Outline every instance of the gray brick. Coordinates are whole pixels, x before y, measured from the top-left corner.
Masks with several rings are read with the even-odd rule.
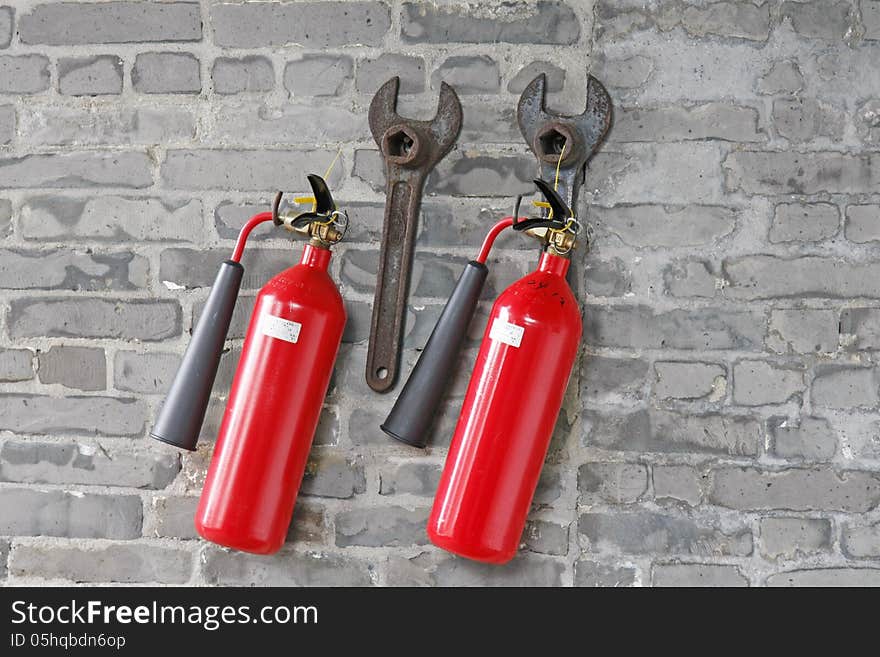
[[[623,205],[611,208],[592,207],[591,215],[597,227],[614,235],[631,247],[676,247],[697,246],[715,243],[731,233],[736,226],[736,213],[733,209],[719,206],[702,206]]]
[[[216,119],[207,131],[211,138],[222,143],[234,143],[263,144],[274,146],[280,143],[333,143],[332,149],[324,152],[335,154],[337,147],[335,143],[360,139],[368,132],[366,115],[344,107],[325,106],[321,108],[321,120],[316,120],[315,109],[311,104],[289,104],[278,110],[253,112],[253,108],[243,105],[224,106],[217,112]]]
[[[201,22],[199,6],[197,2],[122,2],[88,3],[63,2],[39,5],[19,18],[19,32],[22,42],[27,44],[70,45],[98,43],[118,43],[164,41],[197,41],[201,39]]]
[[[48,384],[58,383],[67,387],[90,391],[102,390],[106,388],[106,361],[103,349],[82,346],[56,345],[38,354],[38,374],[41,382]]]
[[[4,7],[0,7],[0,49],[8,48],[11,43],[13,32],[14,10],[12,7],[2,6]]]
[[[524,529],[521,539],[524,548],[533,552],[558,556],[567,554],[569,543],[569,533],[567,525],[541,520],[529,520]]]
[[[600,402],[622,400],[640,400],[645,398],[645,390],[648,378],[649,363],[641,359],[605,357],[604,356],[589,355],[581,360],[580,389],[581,398],[589,402]]]
[[[425,91],[425,63],[423,58],[413,56],[391,53],[383,53],[379,57],[363,59],[358,62],[356,85],[357,93],[373,94],[388,80],[395,75],[400,78],[399,94],[417,94]]]
[[[0,144],[7,144],[13,141],[15,137],[16,125],[16,113],[14,105],[4,105],[0,107]],[[2,226],[0,226],[0,237],[4,233]]]
[[[760,94],[771,95],[786,93],[792,94],[802,90],[804,85],[804,79],[797,61],[793,60],[781,60],[773,63],[771,67],[758,79],[757,89]]]
[[[534,188],[531,181],[534,177],[535,167],[534,159],[521,155],[497,155],[489,156],[479,153],[459,151],[441,161],[429,178],[427,190],[431,193],[458,196],[493,196],[510,198]],[[384,190],[384,176],[379,178],[380,188]],[[356,160],[355,175],[358,175]]]
[[[47,434],[76,433],[115,436],[136,436],[142,433],[147,413],[146,407],[142,401],[129,398],[122,399],[92,396],[70,396],[62,398],[23,394],[0,394],[0,429],[18,433],[43,433]]]
[[[63,94],[76,96],[83,95],[113,95],[122,93],[123,83],[122,61],[118,56],[108,55],[62,58],[58,60],[59,91]]]
[[[810,395],[814,405],[833,408],[875,408],[879,401],[877,373],[874,368],[854,367],[848,367],[836,365],[828,365],[817,368]]]
[[[800,143],[810,141],[818,137],[827,137],[833,140],[839,140],[842,136],[844,128],[844,113],[839,109],[825,104],[811,98],[798,98],[778,99],[773,102],[773,108],[772,112],[773,124],[779,134],[792,142]]]
[[[756,455],[757,445],[762,439],[760,423],[749,417],[714,414],[698,415],[683,415],[671,412],[652,410],[638,410],[623,414],[613,415],[588,412],[586,416],[591,424],[585,438],[585,443],[619,451],[664,453],[689,452],[740,455]]]
[[[192,53],[168,52],[160,52],[138,54],[131,72],[132,85],[135,90],[142,93],[197,93],[201,91],[201,84],[200,67],[198,59]]]
[[[662,399],[698,399],[709,397],[714,401],[723,398],[727,387],[725,367],[714,363],[677,361],[655,362],[654,369],[656,380],[654,391],[655,395]]]
[[[364,492],[366,488],[366,483],[363,462],[359,459],[346,458],[342,455],[323,452],[313,453],[306,467],[300,494],[316,496],[345,499]]]
[[[821,418],[804,417],[797,423],[786,418],[772,418],[769,423],[770,432],[773,438],[773,453],[782,458],[788,458],[812,460],[830,460],[835,454],[837,450],[837,435],[827,421]]]
[[[142,288],[147,286],[148,260],[131,252],[113,252],[104,254],[86,253],[67,250],[40,250],[0,249],[0,257],[5,265],[0,270],[0,288],[15,289],[61,289],[99,291],[112,290],[128,290]]]
[[[694,467],[683,465],[663,465],[657,464],[652,467],[652,476],[655,498],[659,501],[668,501],[685,503],[690,506],[697,506],[702,502],[705,476]]]
[[[710,349],[720,349],[761,350],[765,329],[763,315],[755,312],[723,310],[711,308],[672,311],[657,313],[647,306],[636,305],[632,306],[591,307],[584,329],[584,341],[592,346],[635,348]]]
[[[204,149],[200,150],[169,150],[161,171],[163,181],[169,186],[180,189],[207,189],[274,192],[280,189],[288,189],[291,181],[302,180],[302,171],[325,170],[336,154],[326,151],[270,150],[252,150]],[[341,162],[338,162],[334,172],[327,181],[331,187],[340,180]],[[2,170],[0,170],[0,183],[2,183]]]
[[[842,536],[842,548],[844,553],[848,556],[856,558],[880,558],[880,523],[876,523],[868,526],[858,526],[848,525],[843,529]]]
[[[189,288],[208,287],[212,285],[220,264],[229,257],[229,249],[206,249],[170,248],[163,251],[160,257],[159,279]],[[269,280],[286,269],[295,265],[297,261],[290,249],[263,249],[249,248],[241,260],[246,272],[242,281],[242,289],[259,289]]]
[[[790,559],[809,556],[819,552],[825,552],[831,550],[832,540],[832,529],[830,520],[818,518],[779,517],[781,518],[763,518],[760,522],[761,548],[762,553],[773,559],[781,558]]]
[[[863,25],[865,29],[865,38],[871,40],[880,40],[880,1],[876,0],[863,0],[860,4]]]
[[[114,152],[93,151],[77,153],[39,154],[13,158],[0,158],[0,188],[81,187],[85,188],[114,186],[118,187],[141,188],[151,186],[153,182],[151,161],[145,153],[120,151]]]
[[[401,462],[394,465],[383,468],[380,474],[379,491],[380,495],[411,494],[426,497],[432,497],[436,491],[440,476],[441,468],[440,464],[420,462]]]
[[[103,338],[154,341],[181,335],[181,310],[177,301],[165,300],[148,301],[79,297],[75,298],[47,298],[17,299],[12,301],[9,314],[8,324],[11,337],[16,338],[37,336]]]
[[[733,399],[735,403],[746,406],[755,406],[784,403],[804,391],[805,387],[803,371],[796,368],[776,365],[765,361],[749,360],[736,362],[733,369]]]
[[[759,194],[815,194],[821,192],[850,194],[871,193],[880,185],[880,157],[869,154],[853,155],[841,153],[813,152],[806,154],[791,152],[733,151],[725,159],[723,165],[725,172],[725,183],[728,190]]]
[[[715,140],[739,142],[751,142],[762,141],[766,138],[758,130],[758,113],[754,108],[729,105],[721,103],[706,103],[693,106],[668,106],[653,108],[625,108],[615,111],[615,126],[610,138],[617,142],[644,142],[702,140]]]
[[[528,84],[538,75],[542,73],[546,75],[546,93],[553,93],[562,91],[565,81],[566,71],[563,69],[547,61],[534,61],[522,67],[510,81],[507,86],[507,91],[514,94],[521,94]]]
[[[545,465],[542,470],[540,478],[535,491],[533,502],[533,507],[547,506],[551,505],[561,497],[563,488],[562,475],[560,470],[550,465]]]
[[[201,201],[189,198],[168,199],[153,197],[135,197],[108,195],[80,197],[54,195],[28,197],[21,209],[20,232],[27,239],[67,241],[82,239],[117,242],[122,241],[194,241],[204,235]]]
[[[307,54],[298,60],[292,61],[287,64],[284,71],[284,87],[295,96],[331,96],[343,94],[350,86],[353,75],[353,59],[346,55],[313,55]]]
[[[0,55],[0,93],[11,94],[32,94],[46,91],[50,85],[49,59],[42,55],[36,54],[16,55]]]
[[[750,584],[738,567],[730,565],[704,564],[689,564],[673,563],[671,564],[655,564],[652,569],[652,586],[659,587],[746,587]]]
[[[368,586],[372,584],[371,566],[363,560],[346,555],[298,552],[286,548],[273,556],[256,556],[209,547],[202,554],[202,573],[208,583],[241,586]]]
[[[214,91],[219,94],[235,94],[247,92],[263,92],[270,91],[274,88],[275,82],[274,70],[271,62],[267,57],[252,55],[239,58],[223,57],[218,58],[213,62],[212,75]]]
[[[851,7],[850,3],[840,0],[812,0],[807,2],[786,0],[781,6],[781,15],[783,19],[789,18],[795,30],[803,36],[838,41],[843,39],[846,34],[850,24],[848,18]]]
[[[632,587],[635,582],[636,572],[634,568],[626,567],[610,566],[587,560],[580,560],[575,563],[574,585],[578,587]]]
[[[7,441],[0,451],[0,481],[21,483],[105,485],[137,488],[160,489],[171,483],[181,468],[178,454],[141,452],[131,453],[120,450],[108,450],[100,445],[84,443],[56,443],[21,441]]]
[[[189,580],[192,569],[192,554],[180,549],[141,544],[99,546],[88,548],[72,545],[16,545],[10,556],[10,573],[19,576],[34,576],[49,579],[63,578],[76,582],[98,582],[183,584]]]
[[[880,241],[880,205],[866,205],[849,205],[846,209],[846,224],[845,233],[848,240],[858,243],[868,243]]]
[[[148,511],[144,521],[143,535],[147,537],[191,539],[198,538],[194,523],[195,512],[199,501],[199,497],[187,496],[156,496],[149,501],[147,507]]]
[[[664,288],[667,294],[676,297],[697,297],[712,298],[717,296],[723,287],[723,280],[710,263],[704,261],[688,260],[675,260],[663,270],[663,276]]]
[[[641,88],[649,79],[654,71],[654,64],[651,59],[643,55],[622,56],[618,58],[599,55],[596,65],[596,74],[608,86],[624,89],[632,89]]]
[[[301,544],[307,542],[327,544],[330,539],[330,528],[326,518],[325,508],[314,501],[306,498],[298,498],[286,539],[287,543]]]
[[[389,507],[362,508],[343,511],[337,514],[335,519],[336,535],[335,542],[338,547],[358,546],[377,547],[383,546],[396,547],[427,544],[428,540],[425,528],[429,509],[417,509],[411,510],[395,506]]]
[[[632,276],[625,262],[619,257],[603,261],[591,254],[584,265],[584,285],[592,296],[623,297],[632,291]]]
[[[880,99],[875,98],[868,100],[857,106],[856,112],[854,118],[856,128],[856,132],[859,137],[865,144],[874,145],[880,143]]]
[[[250,3],[243,5],[227,3],[212,5],[210,13],[215,45],[230,47],[249,48],[293,44],[316,49],[349,45],[380,46],[391,25],[390,11],[386,4],[379,2],[286,2],[282,3]]]
[[[114,366],[115,387],[120,390],[143,393],[152,393],[157,394],[167,392],[181,360],[179,354],[153,352],[149,353],[139,353],[127,351],[118,351],[115,357]]]
[[[10,234],[12,229],[12,207],[11,202],[7,199],[0,199],[0,240]]]
[[[752,535],[747,528],[727,531],[688,518],[646,511],[632,513],[586,513],[581,515],[579,521],[579,531],[587,540],[585,547],[591,552],[620,552],[626,554],[671,554],[709,556],[720,555],[747,556],[752,553]]]
[[[767,578],[766,586],[777,587],[875,587],[880,586],[880,569],[854,568],[818,568],[812,569],[797,570],[774,574]]]
[[[580,503],[585,504],[593,504],[601,502],[607,502],[615,504],[628,504],[637,502],[647,491],[648,485],[648,474],[646,466],[633,463],[586,463],[578,468],[578,489],[580,493]]]
[[[797,511],[823,510],[862,513],[875,507],[880,501],[880,480],[875,473],[856,471],[840,471],[827,467],[790,469],[776,472],[742,467],[721,467],[713,473],[708,496],[711,503],[734,509],[749,510],[779,509]]]
[[[486,94],[495,93],[500,90],[500,73],[497,63],[489,57],[484,55],[476,56],[452,56],[447,58],[433,73],[431,77],[431,88],[439,89],[441,80],[446,82],[454,87],[458,94]]]
[[[880,296],[875,286],[871,284],[875,277],[880,276],[880,262],[854,263],[835,258],[816,256],[802,256],[798,258],[782,258],[766,255],[756,255],[727,260],[724,264],[724,271],[729,284],[725,289],[725,295],[732,299],[744,299],[801,298],[808,297],[831,298],[876,297]]]
[[[832,237],[838,232],[840,223],[840,213],[836,205],[828,203],[817,203],[813,204],[797,203],[784,203],[776,206],[769,234],[770,241],[774,243],[795,242],[818,242]]]
[[[576,44],[580,36],[580,23],[572,10],[564,3],[551,0],[540,0],[536,3],[518,2],[507,3],[502,13],[475,16],[464,7],[445,7],[404,2],[401,23],[402,39],[408,43],[448,43],[452,42],[475,43],[505,42],[510,43],[542,43],[564,45]]]
[[[67,146],[72,143],[90,146],[112,146],[129,145],[134,146],[167,145],[174,142],[188,141],[196,136],[196,118],[193,110],[177,107],[151,108],[101,104],[91,104],[83,107],[36,107],[26,106],[20,111],[19,124],[20,138],[34,144],[54,146]]]
[[[839,326],[842,340],[846,340],[848,347],[853,350],[861,350],[880,349],[880,308],[844,308],[841,313]]]
[[[17,536],[60,536],[76,538],[95,538],[128,539],[137,538],[141,535],[142,517],[142,503],[140,497],[133,495],[101,495],[65,492],[59,490],[45,491],[9,487],[0,489],[0,498],[4,511],[0,519],[0,535]]]
[[[0,348],[0,383],[16,382],[33,379],[34,375],[34,370],[33,359],[34,353],[28,349],[6,349]]]
[[[769,331],[766,341],[767,346],[777,353],[833,353],[838,349],[839,335],[838,320],[836,311],[816,309],[777,309],[771,311]]]
[[[413,557],[392,556],[387,559],[388,585],[395,586],[483,587],[534,587],[561,586],[564,564],[551,557],[527,552],[521,553],[503,567],[467,560],[443,553],[422,552]]]
[[[766,40],[769,32],[769,10],[767,6],[757,7],[749,3],[737,2],[715,2],[700,6],[676,2],[665,3],[658,11],[627,6],[619,7],[620,3],[609,0],[601,0],[597,5],[598,35],[602,38],[613,39],[626,35],[634,30],[643,30],[655,27],[663,31],[669,31],[681,26],[689,35],[700,36],[714,35],[760,41]]]

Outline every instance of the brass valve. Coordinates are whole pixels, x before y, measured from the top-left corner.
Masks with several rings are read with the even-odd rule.
[[[315,175],[309,175],[308,178],[313,191],[313,197],[295,197],[291,200],[284,198],[282,192],[277,193],[273,206],[273,218],[275,225],[297,234],[307,237],[313,246],[327,248],[343,239],[348,227],[348,216],[346,212],[337,208],[323,179]]]

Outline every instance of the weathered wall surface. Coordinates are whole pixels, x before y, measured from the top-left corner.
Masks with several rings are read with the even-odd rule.
[[[214,584],[455,585],[880,584],[880,379],[876,362],[880,341],[880,0],[505,2],[57,2],[9,0],[0,15],[0,576],[5,583],[134,582]],[[555,107],[579,111],[589,70],[609,87],[617,113],[611,138],[591,164],[579,212],[595,229],[594,249],[578,266],[585,317],[584,351],[572,379],[520,557],[503,568],[469,564],[426,545],[424,523],[482,326],[474,326],[461,374],[426,453],[390,442],[377,427],[393,400],[369,392],[363,374],[383,203],[383,171],[365,121],[370,95],[393,73],[403,77],[402,112],[416,116],[432,113],[440,79],[454,83],[464,101],[465,127],[458,146],[431,177],[422,217],[405,359],[412,364],[465,260],[472,256],[487,225],[506,212],[537,170],[513,121],[516,98],[539,70],[549,71]],[[302,190],[305,172],[322,172],[342,147],[330,184],[353,218],[352,238],[338,249],[333,274],[342,284],[351,317],[287,547],[271,558],[235,554],[196,540],[190,522],[255,289],[297,256],[298,246],[264,229],[245,258],[247,276],[203,443],[195,455],[181,455],[146,436],[214,274],[246,216],[267,206],[275,189]],[[532,245],[510,235],[496,253],[485,302],[536,260]]]

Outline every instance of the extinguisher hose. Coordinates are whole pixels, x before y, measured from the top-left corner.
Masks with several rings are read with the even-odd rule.
[[[234,248],[233,253],[230,259],[234,262],[240,262],[248,237],[252,230],[259,224],[269,221],[273,221],[273,212],[263,212],[255,215],[248,220],[241,229]]]
[[[496,239],[501,232],[514,224],[514,218],[510,216],[504,218],[493,226],[488,233],[485,238],[479,253],[476,259],[478,263],[485,264],[491,249]]]

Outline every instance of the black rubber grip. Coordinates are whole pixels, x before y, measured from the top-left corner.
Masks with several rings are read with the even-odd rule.
[[[427,343],[385,422],[381,425],[381,429],[393,438],[416,447],[424,447],[437,410],[442,401],[457,361],[462,342],[475,311],[488,271],[486,265],[472,260],[466,266]]]
[[[205,306],[151,433],[153,438],[179,448],[194,451],[200,433],[244,271],[242,264],[230,260],[222,263]]]

